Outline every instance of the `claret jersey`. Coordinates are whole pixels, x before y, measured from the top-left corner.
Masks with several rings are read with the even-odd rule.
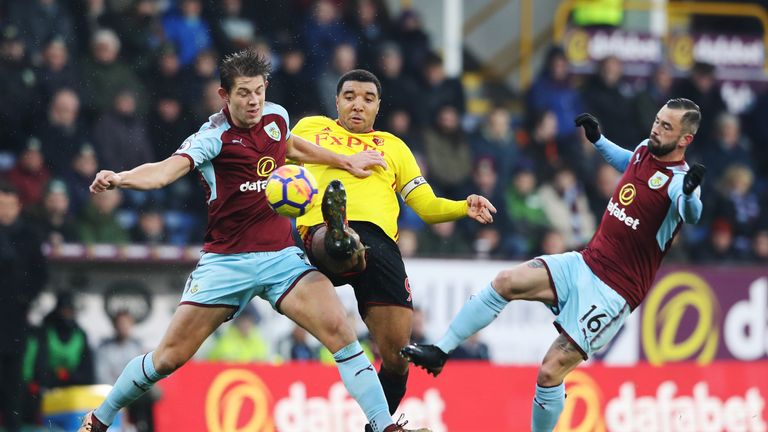
[[[208,206],[208,221],[203,250],[208,252],[229,253],[276,251],[295,244],[291,236],[292,227],[288,218],[278,215],[268,206],[264,191],[267,179],[272,171],[285,163],[286,141],[290,135],[288,114],[282,106],[266,101],[260,123],[250,128],[238,128],[232,122],[227,108],[211,116],[198,132],[187,138],[175,154],[186,157],[193,169],[197,169],[206,190],[206,199]]]
[[[680,212],[683,178],[689,167],[684,161],[663,162],[656,159],[649,152],[646,140],[637,147],[627,162],[623,174],[608,204],[597,231],[588,245],[581,253],[586,263],[599,278],[625,298],[632,309],[636,308],[643,300],[650,288],[663,258],[670,246],[673,238],[684,222]]]

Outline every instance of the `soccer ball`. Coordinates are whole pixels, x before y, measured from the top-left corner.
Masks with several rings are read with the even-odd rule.
[[[267,181],[265,192],[267,200],[271,208],[280,215],[294,218],[304,214],[314,205],[314,199],[318,192],[317,183],[312,174],[305,167],[294,165],[283,165],[273,171]]]

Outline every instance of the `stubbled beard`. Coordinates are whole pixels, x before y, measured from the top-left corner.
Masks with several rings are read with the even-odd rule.
[[[657,157],[661,157],[666,155],[675,149],[676,146],[674,142],[667,145],[662,144],[656,140],[655,142],[653,138],[649,138],[649,142],[648,149],[651,154]]]

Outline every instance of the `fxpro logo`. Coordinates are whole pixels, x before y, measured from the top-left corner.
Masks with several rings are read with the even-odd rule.
[[[256,174],[260,177],[268,177],[277,166],[275,159],[269,156],[265,156],[258,160],[256,167]],[[247,181],[241,184],[239,188],[241,192],[253,191],[260,192],[266,188],[267,180],[257,180],[255,181]]]

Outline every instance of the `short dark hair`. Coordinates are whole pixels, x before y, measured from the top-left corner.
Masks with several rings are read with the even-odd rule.
[[[665,104],[669,109],[683,110],[687,111],[682,115],[681,124],[684,130],[694,135],[697,133],[701,120],[701,114],[699,106],[691,100],[684,98],[675,98],[670,100]]]
[[[369,82],[375,84],[377,91],[379,97],[381,97],[382,91],[381,84],[378,78],[372,73],[366,70],[360,69],[354,69],[342,75],[338,82],[337,87],[337,96],[340,94],[343,84],[348,81]]]
[[[0,193],[18,196],[18,190],[15,186],[8,182],[4,181],[0,181]]]
[[[266,82],[268,78],[271,70],[271,65],[269,61],[254,50],[250,49],[246,49],[231,54],[225,57],[221,64],[220,77],[220,83],[227,93],[229,93],[237,77],[249,77],[262,76]]]

